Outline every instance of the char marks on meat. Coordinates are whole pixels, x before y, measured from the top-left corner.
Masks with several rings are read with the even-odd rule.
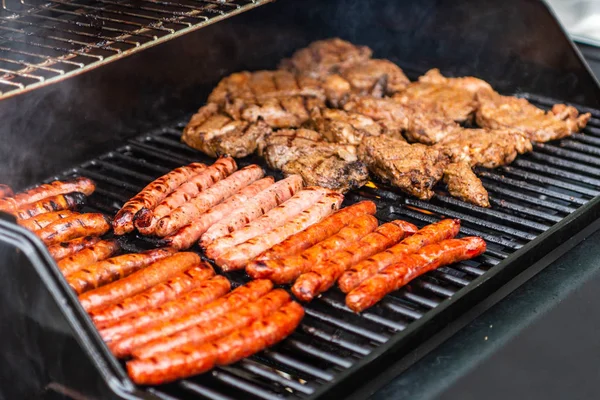
[[[545,111],[531,104],[525,99],[508,96],[504,96],[492,91],[483,91],[478,93],[477,97],[479,104],[479,108],[476,114],[476,121],[479,126],[492,129],[512,128],[521,132],[534,142],[545,142],[565,137],[583,129],[592,115],[588,113],[580,115],[574,107],[558,104],[554,105],[551,111]]]
[[[447,185],[449,193],[453,196],[467,202],[483,207],[490,207],[488,194],[481,181],[474,173],[469,165],[464,162],[458,162],[447,165],[444,171],[444,181]]]
[[[439,149],[450,158],[452,162],[465,162],[472,167],[481,166],[488,168],[495,168],[500,166],[509,164],[515,159],[518,154],[523,154],[532,151],[532,145],[530,141],[518,131],[509,129],[494,130],[482,129],[457,129],[434,146]]]
[[[271,133],[271,128],[261,118],[254,123],[244,121],[234,120],[227,115],[218,111],[218,106],[212,102],[198,110],[183,131],[182,141],[191,147],[201,151],[210,156],[215,157],[224,154],[237,158],[248,156],[255,151],[258,143],[267,135]]]
[[[433,188],[442,177],[444,168],[447,163],[447,157],[438,149],[420,144],[409,144],[400,140],[387,137],[381,136],[377,137],[365,137],[358,149],[359,159],[364,162],[372,173],[381,179],[398,187],[407,193],[422,199],[429,199],[434,195]]]
[[[280,68],[296,73],[300,75],[315,78],[322,78],[326,76],[370,59],[372,52],[367,46],[358,46],[344,40],[336,38],[312,42],[308,47],[296,51],[291,58],[283,60],[280,65]]]

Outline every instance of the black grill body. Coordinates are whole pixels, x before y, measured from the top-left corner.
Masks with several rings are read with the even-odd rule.
[[[307,315],[298,331],[281,344],[250,359],[208,374],[152,389],[135,387],[128,379],[121,364],[112,357],[39,240],[7,219],[0,221],[0,322],[0,349],[5,361],[0,371],[0,382],[15,382],[0,389],[5,398],[104,398],[215,399],[336,398],[345,396],[434,335],[440,335],[448,325],[598,217],[600,210],[600,110],[600,88],[573,46],[544,5],[537,1],[304,1],[280,0],[66,81],[0,101],[0,130],[5,143],[0,149],[0,180],[21,187],[49,178],[83,175],[97,180],[98,188],[86,207],[112,214],[145,184],[173,168],[194,160],[211,161],[177,140],[188,116],[200,106],[215,83],[224,75],[243,69],[273,68],[278,60],[315,39],[338,36],[373,48],[375,56],[394,60],[414,77],[435,66],[448,75],[474,75],[486,79],[501,92],[526,96],[543,108],[557,102],[575,103],[581,111],[592,111],[593,117],[585,132],[558,142],[537,146],[534,153],[518,158],[511,166],[479,173],[491,195],[492,210],[482,210],[441,194],[429,203],[413,199],[380,184],[347,194],[346,204],[367,198],[377,201],[379,220],[406,219],[421,226],[447,216],[463,219],[462,233],[480,235],[490,244],[483,257],[427,274],[384,300],[380,305],[358,316],[343,307],[343,296],[335,289],[307,306]],[[151,247],[153,242],[132,236],[122,241],[131,251]],[[238,284],[246,279],[242,273],[227,275]]]

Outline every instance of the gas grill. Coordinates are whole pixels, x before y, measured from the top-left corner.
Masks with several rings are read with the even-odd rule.
[[[486,254],[475,259],[439,269],[420,277],[359,316],[345,307],[343,294],[335,288],[306,306],[306,316],[298,329],[282,343],[241,362],[171,384],[148,388],[133,386],[121,365],[111,354],[39,240],[7,218],[0,220],[0,302],[0,320],[7,324],[0,332],[0,349],[6,359],[0,373],[1,382],[15,382],[1,391],[9,398],[278,399],[342,398],[400,359],[408,367],[417,358],[406,354],[449,335],[448,325],[457,323],[485,299],[600,216],[600,88],[546,8],[539,1],[475,1],[363,2],[343,1],[331,2],[283,0],[256,8],[266,2],[198,1],[89,1],[19,4],[19,13],[0,19],[0,62],[9,61],[2,46],[27,41],[27,46],[49,40],[44,25],[56,28],[52,35],[68,34],[60,26],[98,19],[94,38],[114,34],[100,44],[68,42],[75,50],[43,59],[42,69],[27,65],[28,75],[96,51],[128,45],[137,34],[153,38],[39,82],[27,82],[21,68],[0,78],[0,84],[10,82],[0,105],[1,132],[8,145],[2,147],[0,177],[5,182],[24,187],[47,180],[87,175],[99,184],[84,210],[112,214],[150,181],[176,167],[193,161],[212,162],[209,158],[179,142],[183,126],[221,76],[242,69],[274,68],[277,60],[315,39],[337,36],[372,47],[376,56],[396,61],[413,79],[434,65],[449,75],[479,75],[500,91],[525,97],[543,109],[563,101],[593,115],[586,130],[561,141],[537,145],[534,152],[520,157],[508,167],[477,171],[490,195],[491,209],[482,209],[445,195],[441,189],[431,201],[419,201],[377,181],[346,195],[345,205],[369,198],[377,202],[380,222],[401,218],[421,226],[445,217],[462,219],[461,234],[482,236],[489,245]],[[219,23],[106,66],[108,61],[221,19]],[[126,250],[138,251],[155,246],[152,239],[131,235],[121,239]],[[148,15],[145,26],[114,32],[116,21],[139,24],[139,15]],[[249,279],[238,271],[226,275],[237,285]],[[6,19],[27,23],[16,32]],[[223,18],[256,6],[255,10],[227,19]],[[238,164],[263,163],[249,157]],[[2,13],[15,11],[4,2]],[[90,73],[66,79],[92,67]],[[148,31],[172,29],[163,35]],[[532,21],[545,29],[533,30]]]

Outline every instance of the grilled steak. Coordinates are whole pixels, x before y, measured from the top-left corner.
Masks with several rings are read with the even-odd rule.
[[[418,82],[411,83],[406,90],[396,95],[395,98],[400,102],[404,104],[419,104],[423,110],[431,109],[435,112],[441,112],[450,119],[457,122],[464,122],[472,120],[473,115],[477,108],[476,93],[481,90],[486,91],[492,91],[491,86],[486,82],[474,77],[447,78],[440,74],[439,70],[433,69],[420,77]]]
[[[457,162],[447,165],[444,171],[444,181],[447,185],[448,190],[451,195],[464,201],[483,207],[490,207],[488,194],[481,181],[474,173],[468,163],[464,162]]]
[[[447,136],[440,142],[434,146],[441,150],[444,154],[448,155],[452,162],[465,162],[471,166],[482,166],[488,168],[494,168],[511,163],[517,155],[532,151],[532,143],[518,131],[509,129],[494,130],[482,129],[458,129]]]
[[[335,144],[324,141],[319,133],[306,129],[282,130],[266,138],[265,142],[261,144],[259,150],[270,167],[282,171],[287,175],[296,174],[301,175],[306,185],[316,185],[343,192],[362,186],[368,181],[368,171],[365,165],[358,160],[355,147],[351,145]]]
[[[270,98],[260,101],[257,103],[249,105],[242,100],[238,99],[231,105],[226,107],[226,109],[230,115],[239,115],[243,120],[255,122],[262,118],[269,126],[275,128],[286,128],[299,127],[309,119],[311,110],[324,107],[325,105],[323,100],[317,97],[289,96],[291,97]]]
[[[434,193],[432,189],[437,182],[442,178],[444,168],[447,163],[447,157],[438,149],[420,144],[409,144],[403,141],[383,136],[364,137],[358,149],[359,159],[364,162],[372,173],[381,179],[389,182],[406,192],[421,199],[430,199]]]
[[[213,157],[223,154],[227,154],[233,157],[244,157],[255,152],[257,144],[263,137],[271,132],[271,128],[261,119],[254,123],[232,120],[228,115],[218,112],[218,106],[212,102],[203,107],[193,116],[183,132],[182,141],[191,147],[201,151],[206,154]]]
[[[437,143],[451,132],[460,128],[459,125],[447,117],[440,109],[428,108],[420,104],[403,104],[396,100],[387,98],[377,99],[372,97],[358,96],[353,96],[344,106],[344,110],[359,113],[369,117],[377,121],[386,121],[393,124],[399,128],[404,130],[406,136],[410,141],[431,144]]]
[[[358,145],[364,136],[369,136],[390,135],[402,140],[401,129],[395,126],[393,122],[378,122],[364,115],[335,109],[314,109],[311,116],[312,127],[322,135],[324,136],[327,141],[335,143]]]
[[[560,104],[554,105],[551,111],[545,111],[536,107],[524,99],[508,96],[503,96],[495,92],[486,91],[476,94],[480,105],[476,115],[476,121],[478,125],[485,128],[496,129],[510,128],[518,130],[523,133],[534,142],[545,142],[565,137],[584,128],[591,116],[589,113],[579,115],[578,111],[573,107]]]
[[[285,59],[280,63],[280,68],[296,73],[314,78],[322,78],[332,73],[336,73],[343,69],[367,60],[371,57],[372,52],[367,46],[357,46],[351,43],[338,38],[334,38],[312,42],[308,47],[296,51],[290,59]]]

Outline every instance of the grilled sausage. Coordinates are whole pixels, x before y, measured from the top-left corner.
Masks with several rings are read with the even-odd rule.
[[[8,197],[13,197],[14,195],[13,191],[12,190],[9,186],[4,184],[0,184],[0,199]]]
[[[202,236],[200,244],[202,248],[206,249],[210,243],[241,228],[270,210],[286,201],[302,189],[303,181],[299,175],[292,175],[277,182],[257,195],[245,204],[241,205],[239,209],[226,218],[211,227]]]
[[[134,360],[127,363],[128,374],[135,383],[148,385],[161,384],[207,371],[217,364],[223,365],[232,363],[266,348],[282,340],[293,332],[301,321],[304,315],[304,309],[296,302],[290,302],[282,306],[279,310],[252,324],[212,343],[207,343],[196,346],[188,346],[178,351],[168,352],[149,359]]]
[[[225,297],[214,302],[201,309],[188,307],[186,312],[179,314],[179,317],[168,320],[163,319],[162,322],[147,329],[138,331],[134,334],[109,345],[114,354],[118,357],[129,355],[132,350],[148,343],[152,341],[192,327],[206,324],[213,320],[217,317],[230,311],[241,307],[248,302],[254,301],[266,294],[272,289],[272,285],[270,281],[253,281],[234,290]]]
[[[343,273],[338,282],[339,287],[344,293],[348,293],[366,279],[374,275],[387,266],[396,263],[406,255],[415,252],[424,246],[455,237],[458,233],[460,229],[460,220],[456,219],[446,219],[426,226],[401,242],[389,248],[383,252],[374,255],[354,266]]]
[[[201,263],[200,256],[195,253],[189,252],[177,253],[171,256],[159,260],[148,266],[129,275],[124,278],[94,290],[89,291],[79,296],[79,300],[86,311],[90,312],[116,303],[126,298],[137,294],[167,280],[178,273],[185,271]]]
[[[78,192],[72,192],[74,193],[61,194],[45,198],[37,202],[29,204],[26,204],[15,210],[13,213],[19,220],[24,220],[43,214],[51,212],[76,209],[84,204],[86,199],[85,194]]]
[[[346,227],[342,229],[336,234],[308,249],[298,255],[287,257],[283,259],[274,259],[261,262],[254,262],[247,265],[246,272],[255,279],[260,278],[267,278],[277,283],[287,283],[292,282],[303,273],[308,271],[314,265],[326,259],[357,241],[377,228],[378,222],[374,216],[368,214],[359,217]]]
[[[57,262],[57,264],[60,271],[66,276],[75,272],[93,263],[104,260],[112,256],[121,248],[116,240],[103,240],[105,241],[100,241],[95,244]]]
[[[137,254],[128,254],[115,257],[92,264],[66,277],[67,282],[78,295],[87,291],[109,283],[129,275],[134,272],[174,253],[175,249],[156,249]]]
[[[95,184],[90,178],[81,177],[68,181],[55,181],[48,184],[43,184],[24,192],[18,193],[12,197],[8,197],[0,200],[0,211],[12,212],[19,208],[23,207],[29,204],[35,203],[48,198],[54,198],[67,193],[82,193],[83,197],[91,195],[95,189]],[[57,211],[61,209],[53,209],[52,211]]]
[[[234,246],[242,243],[282,225],[294,218],[299,214],[320,200],[330,190],[318,187],[310,187],[297,193],[287,201],[272,209],[247,225],[242,228],[216,240],[205,249],[206,255],[214,260],[229,250]]]
[[[93,245],[97,243],[101,240],[99,237],[86,236],[81,238],[74,239],[66,242],[62,242],[54,245],[48,246],[48,251],[53,258],[57,261],[61,260]]]
[[[200,283],[214,276],[214,271],[211,266],[206,263],[201,264],[181,273],[176,274],[167,281],[159,284],[143,292],[123,300],[105,308],[89,312],[92,319],[98,328],[101,329],[109,326],[122,318],[127,317],[135,313],[157,307],[173,299],[198,287]]]
[[[416,226],[405,221],[397,220],[382,225],[373,232],[365,236],[345,249],[332,255],[328,260],[323,263],[316,264],[308,273],[301,275],[293,285],[293,291],[296,296],[303,301],[309,301],[317,295],[330,288],[335,282],[338,277],[348,268],[372,255],[380,252],[417,231]]]
[[[64,211],[50,212],[38,215],[34,217],[28,219],[22,220],[17,220],[18,224],[25,228],[29,230],[34,231],[41,229],[45,227],[51,223],[64,218],[74,215],[78,215],[79,213],[72,211],[66,210]]]
[[[134,224],[140,233],[147,235],[153,234],[158,220],[168,215],[174,210],[196,196],[201,192],[229,175],[237,170],[237,165],[235,161],[232,157],[221,157],[211,165],[184,183],[162,200],[154,209],[142,208],[134,217]]]
[[[246,187],[243,188],[220,204],[212,208],[190,224],[182,228],[175,233],[164,238],[161,242],[163,245],[180,249],[186,249],[192,246],[209,227],[229,215],[251,198],[274,183],[274,178],[268,177],[259,180]]]
[[[289,295],[284,289],[277,289],[270,292],[256,301],[245,305],[241,308],[221,316],[213,320],[208,324],[198,325],[186,330],[177,333],[151,342],[134,350],[131,354],[137,358],[149,358],[158,354],[178,349],[184,346],[197,345],[215,340],[251,324],[255,321],[261,319],[274,312],[291,300]]]
[[[333,192],[327,194],[316,203],[291,220],[269,232],[251,239],[244,243],[234,247],[229,251],[216,259],[216,263],[225,271],[230,271],[240,269],[249,263],[252,259],[270,248],[274,245],[280,243],[288,237],[299,232],[320,221],[338,209],[343,201],[344,196],[339,193]]]
[[[164,175],[150,183],[135,196],[124,204],[115,217],[113,223],[113,228],[116,235],[121,235],[130,232],[134,229],[133,220],[135,214],[143,208],[152,209],[169,194],[193,176],[197,174],[206,168],[205,164],[197,163],[191,164],[178,168]]]
[[[478,237],[467,237],[459,239],[450,239],[425,246],[415,253],[410,255],[405,255],[401,261],[395,264],[388,266],[374,276],[366,280],[348,294],[346,298],[346,305],[355,312],[360,312],[374,305],[388,293],[398,289],[417,277],[438,267],[473,258],[485,252],[486,244],[484,240]]]
[[[271,259],[279,259],[297,254],[305,250],[337,233],[356,218],[364,214],[375,214],[376,210],[376,205],[371,201],[362,201],[353,205],[344,208],[318,223],[311,226],[305,230],[288,238],[279,244],[266,251],[256,258],[256,261],[263,261]]]
[[[230,283],[224,276],[215,276],[212,278],[202,282],[194,289],[182,296],[163,304],[156,308],[134,314],[130,317],[120,322],[100,331],[101,336],[106,340],[113,341],[120,338],[134,337],[138,332],[142,332],[146,330],[188,313],[195,312],[200,308],[218,299],[226,294],[230,289]],[[127,344],[123,344],[126,350],[130,350]]]
[[[107,232],[111,227],[111,222],[109,218],[100,213],[87,213],[72,216],[58,220],[35,232],[35,233],[47,246],[77,238],[87,236],[100,236]]]
[[[196,219],[212,207],[218,204],[239,190],[264,176],[264,171],[258,165],[250,165],[232,174],[226,178],[218,182],[175,210],[169,215],[159,220],[156,225],[155,234],[162,237],[172,233]]]

